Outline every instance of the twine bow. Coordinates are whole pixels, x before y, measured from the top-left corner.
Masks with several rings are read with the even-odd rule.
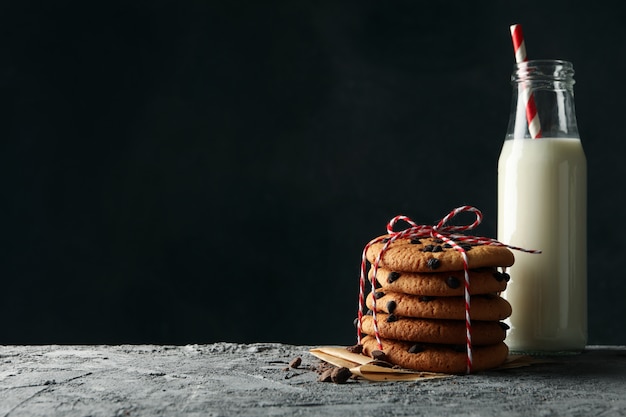
[[[372,264],[373,272],[370,280],[372,292],[376,290],[376,278],[379,264],[384,254],[392,243],[399,239],[407,238],[412,239],[430,237],[439,239],[448,244],[454,249],[461,253],[464,270],[464,291],[466,332],[467,374],[471,373],[473,360],[472,351],[470,308],[470,296],[469,289],[470,283],[468,261],[466,250],[461,244],[502,246],[515,250],[531,253],[542,253],[537,250],[529,250],[505,244],[490,238],[466,235],[458,233],[474,229],[482,222],[483,217],[481,211],[471,206],[462,206],[453,210],[439,221],[435,226],[427,225],[419,225],[406,216],[400,215],[390,220],[386,228],[388,235],[379,237],[372,240],[366,245],[362,253],[360,277],[359,299],[357,327],[357,343],[361,344],[362,336],[362,320],[364,307],[367,260],[366,255],[367,251],[372,245],[381,242],[385,243]],[[475,221],[467,225],[446,225],[451,219],[463,212],[470,212],[476,215]],[[374,333],[379,349],[383,349],[380,337],[377,318],[376,297],[372,297],[372,314]],[[399,221],[407,222],[411,226],[401,231],[394,232],[394,228]]]

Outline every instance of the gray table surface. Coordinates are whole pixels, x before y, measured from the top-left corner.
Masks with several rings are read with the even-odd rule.
[[[64,415],[69,416],[355,416],[557,416],[626,416],[626,347],[592,346],[580,355],[554,358],[546,363],[536,363],[527,367],[413,382],[375,382],[351,380],[344,384],[318,382],[318,373],[313,370],[320,362],[308,352],[311,347],[268,343],[248,344],[218,343],[207,345],[167,346],[144,345],[98,346],[0,346],[0,417]],[[302,357],[302,364],[296,370],[287,366],[296,357]]]

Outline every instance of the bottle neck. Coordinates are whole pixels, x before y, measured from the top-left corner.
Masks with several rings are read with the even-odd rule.
[[[516,64],[511,79],[513,86],[513,99],[506,139],[526,139],[539,137],[548,138],[579,138],[575,112],[574,97],[574,71],[573,66],[570,62],[558,60],[536,60]],[[533,118],[534,112],[536,108],[536,117]]]

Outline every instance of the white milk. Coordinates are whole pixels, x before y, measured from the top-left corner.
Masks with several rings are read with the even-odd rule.
[[[583,350],[587,340],[586,241],[586,160],[580,140],[576,138],[543,138],[539,139],[505,139],[498,163],[498,241],[527,249],[540,249],[543,254],[531,254],[514,251],[515,263],[509,270],[511,279],[503,296],[512,304],[513,314],[507,322],[511,328],[505,341],[512,351],[562,351],[567,352]]]

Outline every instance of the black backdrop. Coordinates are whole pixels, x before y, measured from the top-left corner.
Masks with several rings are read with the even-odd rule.
[[[2,112],[0,161],[2,202],[0,321],[0,343],[181,343],[277,341],[308,344],[353,344],[360,253],[367,240],[383,233],[386,222],[396,214],[407,214],[420,223],[432,223],[460,204],[480,207],[486,217],[477,234],[496,236],[496,163],[509,117],[513,55],[508,25],[523,23],[530,58],[562,58],[575,62],[578,123],[589,163],[589,343],[625,344],[623,320],[626,316],[621,203],[625,176],[623,122],[626,63],[626,16],[623,7],[608,9],[582,2],[457,2],[189,1],[109,1],[4,1],[0,7]]]

